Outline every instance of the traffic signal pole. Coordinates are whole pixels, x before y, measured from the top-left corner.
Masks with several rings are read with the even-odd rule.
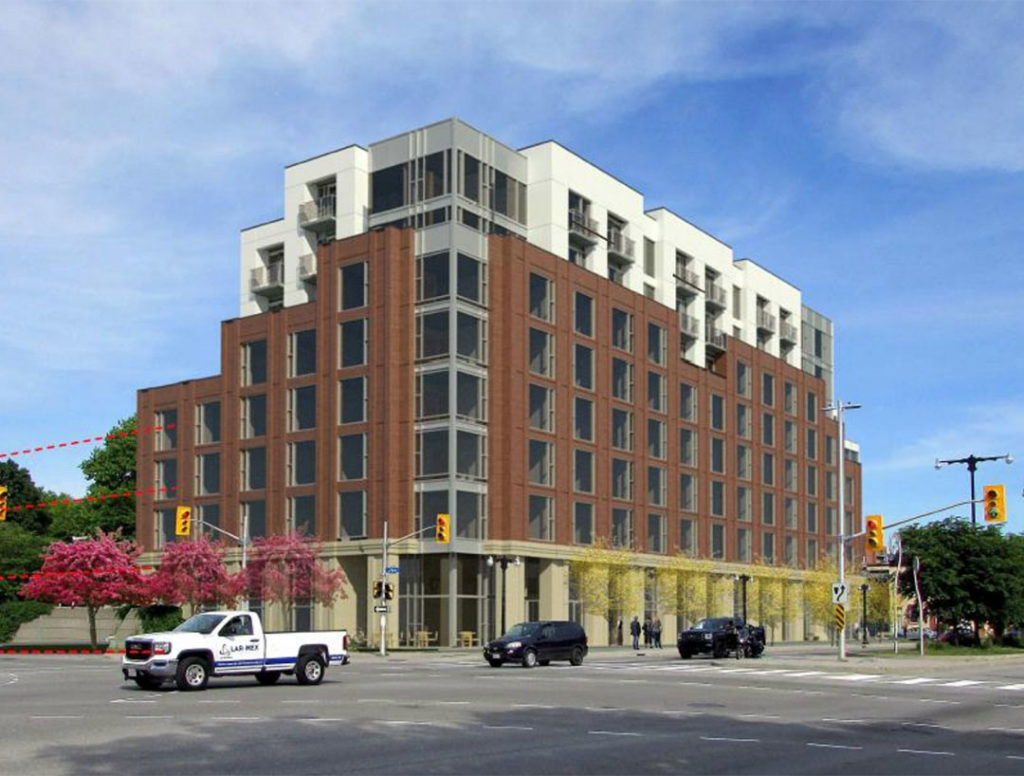
[[[394,540],[388,541],[388,520],[383,522],[382,547],[382,564],[380,578],[382,590],[386,589],[387,583],[388,553],[391,546],[420,535],[434,528],[434,526],[427,526]],[[387,657],[386,635],[388,611],[383,611],[380,617],[380,656]]]

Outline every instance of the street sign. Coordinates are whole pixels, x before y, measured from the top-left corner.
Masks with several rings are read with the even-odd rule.
[[[385,573],[390,574],[398,574],[400,570],[398,566],[390,566],[385,568]]]
[[[846,613],[843,604],[836,604],[835,609],[835,621],[837,629],[841,630],[845,628],[846,620]]]
[[[375,605],[373,609],[374,613],[380,613],[385,614],[389,613],[389,607],[386,605]]]
[[[848,603],[848,599],[849,591],[846,583],[838,582],[832,584],[832,604],[844,604]]]

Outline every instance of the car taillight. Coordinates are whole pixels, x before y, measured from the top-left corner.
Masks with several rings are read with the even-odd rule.
[[[347,632],[346,634],[343,634],[342,639],[342,650],[347,652],[348,640]]]

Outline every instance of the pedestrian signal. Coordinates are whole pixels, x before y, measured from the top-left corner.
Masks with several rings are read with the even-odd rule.
[[[188,536],[191,534],[192,520],[192,511],[191,507],[183,506],[178,506],[176,510],[175,525],[175,536]]]
[[[1005,487],[1002,485],[985,485],[983,489],[984,499],[984,517],[986,522],[991,523],[1003,523],[1007,519],[1005,503]]]
[[[450,543],[450,515],[446,514],[438,514],[436,518],[436,533],[435,538],[436,542],[446,544]]]

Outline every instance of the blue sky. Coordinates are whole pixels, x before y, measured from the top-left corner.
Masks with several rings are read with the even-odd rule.
[[[935,471],[934,458],[1024,453],[1024,217],[1024,48],[1024,3],[435,3],[6,3],[0,5],[0,279],[0,450],[99,435],[135,409],[135,389],[218,372],[220,321],[237,315],[238,230],[281,215],[284,165],[353,142],[363,144],[455,114],[514,147],[554,138],[646,193],[648,206],[667,206],[801,288],[806,302],[836,322],[839,395],[865,406],[848,416],[848,433],[863,446],[865,507],[891,520],[965,498],[969,479],[963,466]],[[84,488],[78,449],[21,458],[39,485],[80,495]],[[1012,531],[1024,531],[1024,464],[984,463],[978,482],[1006,482]]]

